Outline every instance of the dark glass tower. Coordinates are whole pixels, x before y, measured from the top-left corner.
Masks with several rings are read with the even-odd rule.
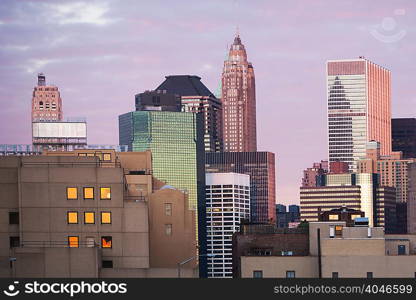
[[[403,151],[403,158],[416,158],[416,118],[399,118],[397,119],[392,119],[392,145],[393,151]]]
[[[206,173],[230,172],[246,174],[250,175],[250,204],[251,222],[258,223],[274,223],[276,219],[275,202],[275,157],[274,153],[268,152],[225,152],[221,153],[206,153]]]

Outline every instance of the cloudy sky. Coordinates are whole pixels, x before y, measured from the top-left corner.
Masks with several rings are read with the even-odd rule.
[[[64,117],[85,116],[88,121],[89,144],[118,144],[118,115],[133,110],[135,94],[158,86],[168,74],[196,74],[214,92],[218,89],[224,57],[238,27],[250,61],[255,67],[257,94],[258,149],[276,152],[277,202],[297,203],[302,170],[314,162],[326,158],[326,116],[325,63],[327,59],[355,58],[363,56],[391,70],[393,79],[393,94],[392,105],[393,117],[416,117],[415,73],[416,32],[416,1],[374,1],[370,0],[350,1],[238,1],[218,0],[169,1],[145,0],[82,1],[0,0],[0,144],[30,144],[30,124],[31,95],[38,72],[45,72],[48,83],[59,86],[64,103]]]

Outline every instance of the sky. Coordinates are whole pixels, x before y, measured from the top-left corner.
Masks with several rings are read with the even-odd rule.
[[[336,1],[332,0],[304,1],[240,1],[218,0],[169,1],[107,0],[98,1],[0,0],[0,144],[31,144],[31,95],[37,80],[37,73],[45,72],[47,83],[59,86],[63,101],[64,117],[86,117],[88,122],[88,144],[118,144],[118,115],[134,110],[134,95],[157,87],[167,75],[187,74],[200,76],[204,84],[215,94],[219,86],[224,59],[238,27],[242,41],[246,48],[249,61],[253,63],[256,81],[258,151],[274,151],[276,159],[277,202],[287,204],[298,203],[302,170],[327,157],[325,61],[331,59],[355,58],[362,56],[392,71],[392,117],[416,117],[415,75],[416,71],[416,1],[389,1],[385,0]]]

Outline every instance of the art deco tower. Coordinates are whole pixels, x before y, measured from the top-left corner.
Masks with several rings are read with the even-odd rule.
[[[256,135],[256,113],[255,80],[253,65],[247,61],[247,56],[245,48],[241,41],[239,34],[237,34],[230,48],[228,59],[224,62],[224,66],[222,76],[222,96],[223,118],[223,129],[224,151],[229,152],[252,152],[257,150]]]
[[[46,85],[46,76],[42,73],[38,73],[38,83],[33,92],[32,103],[32,122],[37,121],[60,121],[63,119],[62,102],[58,88],[58,87],[51,85]]]

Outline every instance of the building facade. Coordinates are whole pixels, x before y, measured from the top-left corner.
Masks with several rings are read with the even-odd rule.
[[[256,122],[256,106],[255,79],[253,65],[247,61],[247,54],[244,46],[241,41],[240,36],[237,34],[231,46],[227,60],[225,60],[222,75],[222,98],[224,151],[229,152],[250,152],[257,151]]]
[[[412,159],[403,159],[401,152],[392,152],[392,155],[388,156],[381,156],[380,151],[379,143],[373,141],[366,144],[367,145],[366,159],[360,160],[357,163],[357,172],[362,173],[375,173],[379,174],[380,184],[384,186],[396,187],[396,201],[402,203],[406,203],[408,196],[408,165],[411,163],[416,162],[416,158]]]
[[[366,157],[366,142],[373,140],[380,142],[382,155],[391,155],[391,75],[390,71],[361,57],[359,59],[341,60],[331,60],[327,62],[327,98],[329,161],[343,161],[348,163],[351,170],[356,170],[356,162]]]
[[[274,153],[268,152],[226,152],[222,153],[206,153],[206,173],[238,173],[250,175],[250,205],[251,221],[259,223],[275,223],[276,219],[275,210],[275,158]]]
[[[211,256],[208,259],[208,277],[218,278],[219,277],[232,277],[232,236],[234,232],[238,231],[242,220],[250,220],[250,180],[249,175],[233,173],[206,173],[206,180],[207,214],[207,254]]]
[[[348,208],[363,211],[368,219],[371,227],[385,227],[387,233],[395,232],[396,228],[396,207],[395,188],[391,187],[379,186],[378,174],[366,173],[349,173],[347,174],[329,174],[320,176],[319,180],[320,184],[316,187],[300,187],[301,219],[311,222],[318,221],[319,215],[324,212],[344,206]]]
[[[416,158],[416,118],[392,118],[392,145],[393,151],[401,151],[404,159],[412,158]]]
[[[11,156],[0,158],[1,214],[4,220],[0,236],[2,243],[1,251],[0,277],[39,277],[43,278],[60,277],[91,277],[95,278],[112,277],[177,277],[177,263],[197,254],[195,231],[195,212],[189,209],[187,195],[177,189],[167,189],[152,176],[150,152],[129,153],[122,157],[118,156],[115,151],[105,151],[106,160],[100,160],[93,150],[84,152],[51,152],[45,155],[23,157]],[[183,267],[185,276],[195,276],[195,262]]]
[[[156,90],[179,95],[181,96],[182,109],[184,112],[201,113],[204,118],[204,143],[206,152],[220,152],[223,150],[222,127],[222,108],[221,101],[215,97],[213,93],[202,83],[200,77],[192,75],[172,75],[166,77],[165,81],[156,88]]]
[[[385,234],[383,228],[377,227],[360,226],[350,227],[343,221],[332,221],[328,222],[310,222],[308,233],[295,233],[283,232],[268,236],[268,240],[264,241],[266,235],[261,233],[254,233],[248,238],[251,243],[248,249],[273,249],[272,245],[276,245],[285,251],[241,251],[236,254],[235,264],[236,277],[249,278],[349,278],[414,278],[416,270],[416,235],[391,235]],[[235,249],[245,248],[246,241],[236,234],[234,238],[236,242]]]
[[[305,187],[313,187],[317,185],[316,178],[318,175],[322,175],[327,173],[329,172],[329,168],[328,161],[323,160],[319,163],[313,163],[313,166],[310,168],[308,168],[303,171],[302,186]]]
[[[172,111],[181,112],[181,100],[180,95],[168,93],[165,89],[164,91],[160,90],[154,91],[146,91],[142,93],[135,95],[135,103],[136,111],[156,110],[157,111]]]

